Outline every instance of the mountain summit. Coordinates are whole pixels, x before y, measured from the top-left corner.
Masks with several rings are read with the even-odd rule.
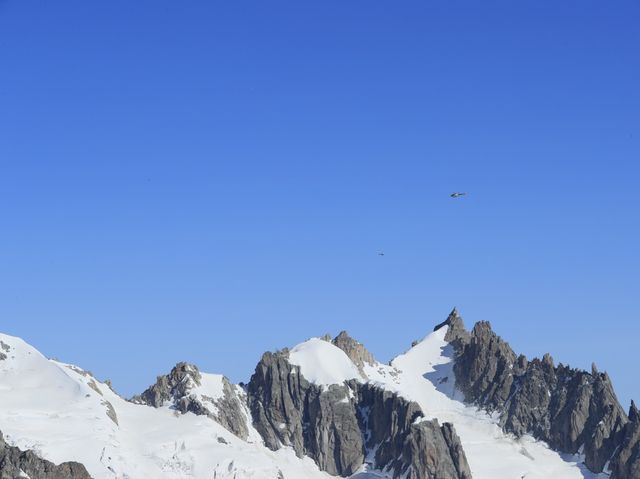
[[[195,365],[179,363],[140,394],[128,400],[117,395],[110,387],[79,367],[49,359],[17,337],[0,336],[0,478],[99,479],[257,478],[281,479],[345,477],[361,479],[549,479],[640,479],[640,413],[633,402],[627,414],[617,400],[609,377],[594,366],[589,372],[554,363],[551,355],[530,359],[518,354],[484,322],[476,323],[469,332],[456,308],[433,332],[387,364],[380,363],[363,345],[343,331],[337,337],[312,338],[293,347],[263,354],[247,384],[234,385],[223,375],[201,372]]]

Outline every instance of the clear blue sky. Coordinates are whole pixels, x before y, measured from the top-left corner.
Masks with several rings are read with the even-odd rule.
[[[84,366],[127,395],[140,391],[179,360],[193,361],[206,371],[227,373],[234,381],[247,380],[263,351],[293,345],[310,336],[347,329],[385,362],[430,331],[456,304],[469,324],[488,319],[516,350],[532,356],[550,351],[556,360],[589,369],[592,361],[611,374],[623,405],[640,396],[637,367],[640,362],[640,191],[640,4],[636,1],[299,1],[3,0],[0,9],[0,330],[25,338],[48,355]],[[470,192],[467,198],[452,201],[448,195],[457,190]]]

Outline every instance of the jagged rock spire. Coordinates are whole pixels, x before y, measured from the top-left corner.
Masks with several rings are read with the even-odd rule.
[[[630,421],[635,422],[640,422],[640,413],[634,401],[632,399],[629,411],[629,417]]]
[[[462,319],[456,307],[454,307],[448,316],[446,320],[439,324],[434,327],[434,331],[438,330],[445,326],[454,326],[460,323],[464,326]]]
[[[456,307],[454,307],[445,321],[437,325],[433,331],[437,331],[445,326],[449,327],[444,339],[448,342],[452,343],[457,350],[461,349],[463,345],[468,343],[470,339],[470,334],[466,329],[463,320]]]
[[[542,364],[551,369],[552,369],[556,366],[554,366],[554,361],[550,353],[546,353],[543,355]]]

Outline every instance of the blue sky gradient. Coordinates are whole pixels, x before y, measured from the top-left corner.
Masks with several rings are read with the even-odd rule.
[[[610,372],[625,408],[632,396],[639,400],[640,214],[640,3],[633,1],[308,1],[83,1],[3,0],[0,9],[0,331],[21,336],[47,354],[92,370],[126,395],[141,391],[180,359],[190,361],[211,372],[223,372],[236,381],[247,380],[263,351],[293,345],[308,337],[346,329],[385,362],[430,331],[456,304],[468,324],[488,319],[516,350],[532,356],[550,351],[557,361]],[[450,192],[469,191],[467,199],[451,200]]]

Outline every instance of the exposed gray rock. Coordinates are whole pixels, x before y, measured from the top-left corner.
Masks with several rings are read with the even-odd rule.
[[[375,464],[377,468],[393,470],[394,477],[404,477],[414,479],[471,479],[471,473],[460,441],[452,425],[446,422],[441,428],[436,420],[430,421],[423,419],[423,412],[418,404],[407,400],[391,392],[370,384],[360,384],[358,405],[360,418],[365,437],[367,451],[375,450]]]
[[[471,471],[468,463],[460,440],[454,428],[453,424],[449,423],[444,423],[441,428],[443,436],[446,442],[454,465],[461,479],[472,479]]]
[[[370,452],[375,451],[375,468],[392,470],[395,478],[407,473],[409,478],[434,479],[469,479],[468,466],[459,442],[452,428],[446,430],[433,421],[414,422],[423,416],[419,406],[383,389],[353,380],[341,385],[333,385],[324,389],[307,381],[300,372],[300,368],[289,363],[287,349],[274,353],[264,353],[248,386],[248,397],[254,424],[269,448],[276,450],[283,446],[291,446],[298,456],[310,456],[324,472],[347,477],[356,472]],[[416,455],[418,450],[429,456]]]
[[[247,424],[249,417],[245,393],[242,389],[234,385],[225,377],[223,379],[223,397],[213,401],[217,407],[218,412],[215,414],[208,414],[228,430],[243,440],[249,436],[249,425]]]
[[[444,339],[456,348],[460,348],[470,341],[470,334],[466,329],[462,318],[455,307],[453,309],[445,321],[437,325],[434,329],[435,332],[445,326],[449,327]]]
[[[365,347],[365,346],[348,335],[347,331],[343,331],[333,339],[332,343],[339,348],[344,351],[347,355],[358,368],[361,374],[366,377],[364,370],[365,363],[372,366],[375,365],[376,361],[374,357]]]
[[[300,368],[289,363],[287,349],[274,353],[265,353],[258,365],[248,385],[248,398],[254,426],[262,436],[267,447],[275,451],[283,446],[291,446],[299,457],[306,455],[314,459],[321,469],[335,475],[352,475],[364,462],[364,446],[355,407],[349,398],[352,393],[347,385],[334,385],[325,390],[307,381],[300,372]]]
[[[332,385],[325,391],[313,385],[308,391],[306,414],[307,419],[306,426],[305,449],[316,462],[320,469],[334,475],[353,475],[364,462],[364,450],[362,434],[354,403],[349,399],[353,394],[349,386]]]
[[[405,440],[409,433],[412,425],[415,421],[423,416],[422,411],[417,403],[409,401],[389,391],[367,384],[359,386],[358,395],[358,411],[364,434],[366,450],[376,450],[375,459],[377,465],[382,466],[390,465],[399,471],[409,466],[401,458]]]
[[[441,428],[436,420],[431,421],[424,421],[411,426],[411,432],[407,436],[403,446],[402,457],[409,459],[409,465],[402,477],[408,479],[471,479],[471,473],[459,440],[451,424],[446,422]],[[396,473],[395,477],[399,477]]]
[[[110,402],[106,400],[102,400],[102,405],[105,406],[106,410],[106,414],[116,425],[120,425],[119,424],[116,412],[113,406]]]
[[[487,409],[492,410],[503,407],[510,394],[513,381],[513,368],[517,358],[510,346],[493,332],[488,322],[477,322],[474,327],[468,344],[458,342],[459,351],[454,368],[457,387],[465,394],[465,398],[470,402],[479,403]]]
[[[252,376],[247,389],[249,406],[252,416],[254,426],[263,438],[267,447],[273,450],[277,450],[282,446],[291,446],[299,457],[304,455],[305,450],[303,433],[304,425],[309,421],[303,416],[307,408],[307,395],[312,386],[299,372],[299,367],[291,365],[288,361],[288,351],[284,350],[274,353],[268,352],[263,355]]]
[[[15,479],[24,478],[25,474],[31,479],[92,479],[83,465],[76,462],[65,462],[58,465],[38,457],[32,450],[22,451],[16,447],[7,445],[1,432],[0,433],[0,479]]]
[[[0,349],[3,351],[0,351],[0,360],[4,360],[7,358],[7,354],[4,354],[10,351],[11,347],[7,344],[0,340]]]
[[[640,478],[640,414],[633,400],[628,414],[629,420],[625,427],[624,433],[616,451],[609,465],[611,473],[611,479],[635,479]]]
[[[157,408],[167,404],[184,414],[190,412],[199,415],[206,415],[240,438],[247,439],[249,431],[247,421],[248,414],[245,412],[246,402],[242,391],[230,383],[226,377],[222,377],[223,387],[223,396],[219,398],[201,397],[191,394],[194,388],[201,385],[202,376],[197,366],[182,362],[176,365],[168,375],[158,376],[157,381],[140,395],[134,397],[130,400],[135,403],[149,405]]]
[[[601,472],[619,446],[625,433],[625,425],[628,420],[617,399],[609,377],[606,373],[600,373],[594,364],[590,373],[561,365],[555,366],[550,354],[529,361],[523,356],[517,356],[508,344],[493,332],[488,322],[478,322],[474,327],[468,340],[458,330],[451,339],[457,354],[454,369],[457,387],[464,393],[466,401],[500,414],[500,422],[504,430],[519,436],[528,433],[546,442],[553,448],[562,452],[575,454],[583,447],[586,465],[592,472]]]
[[[167,403],[173,403],[177,398],[181,398],[187,395],[194,385],[199,385],[201,380],[201,376],[198,370],[195,366],[184,362],[180,362],[166,375],[158,376],[156,382],[141,394],[132,398],[132,402],[149,405],[157,408],[163,406]]]

